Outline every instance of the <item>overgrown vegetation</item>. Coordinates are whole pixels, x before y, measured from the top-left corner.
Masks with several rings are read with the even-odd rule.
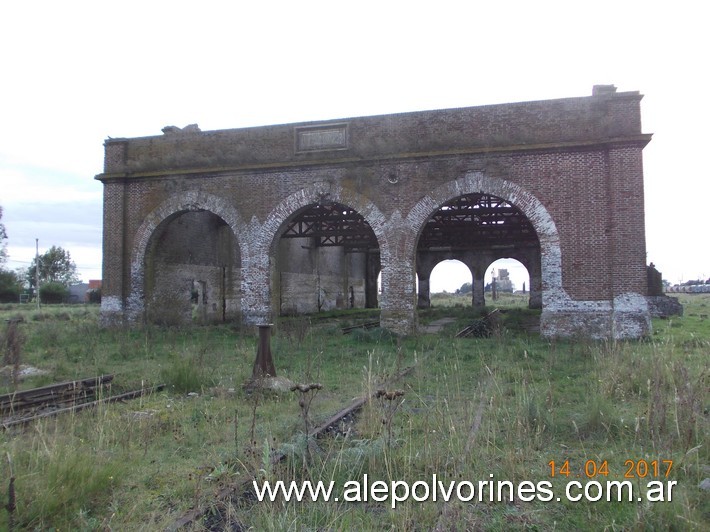
[[[710,519],[709,496],[698,485],[710,475],[708,382],[710,341],[709,295],[684,296],[685,317],[655,321],[653,338],[638,342],[543,341],[527,327],[538,315],[520,305],[502,313],[498,330],[488,338],[453,339],[454,333],[480,315],[469,308],[437,306],[419,315],[421,324],[446,316],[457,320],[436,334],[399,339],[377,328],[342,336],[340,326],[369,319],[372,315],[288,319],[281,321],[271,342],[278,375],[299,383],[318,383],[318,392],[250,392],[242,386],[249,379],[256,351],[256,333],[225,326],[190,328],[150,328],[128,331],[99,329],[95,306],[55,307],[38,312],[20,305],[0,306],[1,319],[23,318],[17,329],[23,334],[22,362],[50,373],[21,381],[21,388],[114,372],[113,393],[163,381],[167,390],[142,399],[39,422],[25,429],[0,432],[0,507],[8,505],[8,482],[14,475],[15,521],[17,529],[161,530],[196,505],[214,509],[194,529],[221,529],[235,523],[258,530],[309,529],[501,529],[701,529]],[[351,480],[429,482],[433,474],[443,481],[511,480],[552,481],[557,496],[575,475],[584,475],[585,464],[608,463],[608,475],[596,480],[623,480],[627,461],[673,460],[668,481],[677,481],[672,502],[574,502],[563,501],[401,502],[394,511],[389,502],[256,502],[254,494],[215,505],[212,496],[221,488],[255,473],[262,480],[334,480],[337,490]],[[353,422],[326,438],[311,442],[303,433],[362,394],[381,390]],[[399,369],[416,364],[415,370],[397,384],[383,385]],[[551,477],[550,462],[569,464],[572,475]],[[9,512],[0,508],[0,530],[9,527]],[[270,463],[276,451],[288,457],[278,465]],[[0,375],[0,394],[13,386]],[[643,490],[647,479],[634,478],[634,485]]]
[[[39,294],[41,303],[46,304],[58,304],[66,301],[69,294],[69,290],[64,284],[57,282],[48,282],[40,286]]]

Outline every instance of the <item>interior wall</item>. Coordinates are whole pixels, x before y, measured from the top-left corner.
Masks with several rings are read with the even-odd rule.
[[[349,308],[364,308],[366,301],[365,287],[366,261],[364,253],[347,253],[344,247],[317,247],[312,237],[282,238],[278,245],[278,276],[280,283],[278,290],[281,315],[290,315]]]
[[[185,212],[162,224],[153,237],[146,261],[146,309],[148,322],[182,324],[191,322],[212,323],[238,319],[240,310],[239,287],[241,279],[236,242],[231,230],[218,216],[207,212]]]

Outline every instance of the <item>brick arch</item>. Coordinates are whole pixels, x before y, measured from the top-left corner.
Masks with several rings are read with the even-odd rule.
[[[324,199],[345,205],[357,211],[370,225],[377,239],[380,252],[380,259],[382,266],[390,255],[385,217],[368,197],[334,183],[317,182],[287,197],[274,207],[262,224],[255,218],[250,222],[248,244],[244,246],[242,257],[243,270],[242,283],[243,287],[242,312],[249,322],[269,321],[273,318],[272,314],[270,288],[270,256],[281,232],[285,224],[295,213]],[[262,288],[269,287],[268,291]]]
[[[464,177],[450,181],[432,190],[411,209],[407,217],[407,224],[414,229],[407,243],[407,247],[415,257],[418,238],[429,218],[443,205],[449,201],[466,194],[483,193],[499,197],[518,208],[528,219],[536,231],[540,244],[543,293],[543,305],[559,301],[565,301],[569,299],[562,286],[562,273],[560,238],[555,222],[543,204],[531,193],[519,185],[504,179],[487,176],[481,172],[469,172]]]
[[[130,293],[127,303],[127,312],[129,321],[135,321],[141,319],[145,310],[144,292],[145,282],[145,258],[151,238],[159,227],[181,213],[193,211],[207,211],[221,218],[230,228],[235,239],[241,257],[243,253],[240,233],[244,225],[236,209],[226,199],[197,191],[189,192],[172,196],[148,214],[145,218],[135,234],[133,248],[131,254],[131,278]]]
[[[283,229],[284,224],[298,211],[314,204],[323,199],[333,202],[342,204],[355,210],[370,224],[377,239],[381,252],[386,248],[385,217],[369,198],[347,188],[335,184],[325,183],[315,183],[282,200],[269,214],[262,225],[261,237],[255,244],[255,250],[268,251],[277,239],[279,231]]]

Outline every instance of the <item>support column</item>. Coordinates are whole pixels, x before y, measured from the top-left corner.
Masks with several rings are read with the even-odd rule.
[[[417,307],[421,309],[430,308],[431,304],[430,297],[430,271],[428,274],[424,273],[417,272],[418,280],[418,296]]]
[[[253,251],[249,250],[249,255],[245,254],[242,273],[242,293],[241,304],[244,323],[250,325],[256,325],[273,322],[272,305],[272,291],[270,283],[270,262],[268,253],[252,256]]]
[[[542,309],[542,279],[540,253],[540,249],[536,249],[529,252],[526,266],[530,277],[529,296],[529,302],[528,307],[531,309]]]
[[[416,252],[414,248],[416,241],[416,236],[413,231],[409,232],[402,230],[401,224],[395,224],[396,229],[389,237],[387,247],[381,247],[382,284],[381,303],[381,326],[397,334],[404,335],[410,334],[417,330],[417,314],[416,309],[417,297],[415,292],[416,258]]]
[[[609,187],[610,203],[609,207],[611,232],[610,231],[612,304],[612,336],[617,339],[636,338],[649,335],[651,327],[650,316],[645,298],[647,292],[646,273],[646,260],[642,158],[641,147],[633,146],[621,146],[609,149]]]
[[[440,254],[426,250],[419,250],[416,255],[416,273],[418,281],[417,308],[423,309],[431,307],[430,280],[431,274],[434,268],[442,258]]]
[[[103,243],[102,298],[101,304],[100,321],[102,325],[107,326],[121,325],[127,321],[126,306],[127,286],[124,286],[124,279],[131,277],[126,274],[126,269],[130,267],[130,257],[126,256],[124,248],[124,238],[125,214],[124,210],[125,196],[125,184],[120,182],[104,182],[103,201],[103,218],[104,222]]]
[[[380,260],[379,253],[371,252],[366,252],[366,259],[365,292],[365,308],[378,308],[378,292],[377,279],[379,272],[379,266]]]
[[[471,268],[473,276],[472,289],[472,304],[474,308],[483,308],[485,305],[485,298],[484,291],[485,287],[484,278],[484,271],[480,268]]]

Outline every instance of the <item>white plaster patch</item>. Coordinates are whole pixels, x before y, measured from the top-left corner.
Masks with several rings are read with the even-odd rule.
[[[123,312],[123,307],[122,302],[120,297],[114,296],[103,296],[101,302],[101,312],[104,313]]]
[[[612,333],[614,338],[619,340],[637,338],[648,336],[651,332],[652,328],[650,314],[648,304],[646,297],[636,293],[624,293],[614,298],[613,306],[614,310],[612,318],[613,328]]]

